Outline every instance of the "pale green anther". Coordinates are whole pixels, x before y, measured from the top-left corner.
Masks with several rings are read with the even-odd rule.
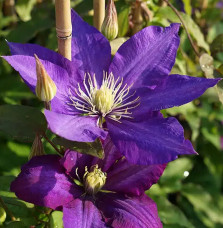
[[[55,84],[46,71],[43,65],[37,56],[38,55],[34,55],[36,60],[36,68],[37,80],[37,84],[35,89],[36,95],[41,101],[48,102],[52,100],[56,94],[57,90],[57,88]]]
[[[91,167],[90,171],[89,173],[87,167],[85,167],[85,173],[83,177],[85,190],[87,194],[91,195],[95,195],[98,191],[100,191],[105,184],[106,182],[106,177],[107,179],[106,173],[102,172],[100,168],[98,168],[98,165],[96,165]]]
[[[118,34],[118,21],[116,8],[114,2],[114,0],[109,0],[106,8],[105,17],[102,25],[101,30],[103,34],[107,39],[111,41],[112,40],[116,38]]]
[[[94,98],[94,103],[96,107],[97,110],[105,116],[111,109],[114,103],[114,97],[112,89],[111,89],[104,85],[102,85],[100,89],[95,91]]]

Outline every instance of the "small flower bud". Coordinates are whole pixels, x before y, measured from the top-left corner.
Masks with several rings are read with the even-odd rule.
[[[101,30],[103,34],[108,40],[112,40],[116,38],[118,34],[118,23],[116,7],[115,8],[114,0],[109,0],[107,5],[105,14],[105,18],[102,25]]]
[[[36,91],[36,95],[39,99],[43,101],[48,102],[52,100],[56,94],[57,90],[57,88],[55,84],[46,71],[43,65],[39,59],[37,55],[34,54],[36,61],[36,69],[37,79],[37,83],[35,91]]]
[[[41,136],[38,134],[36,134],[34,141],[32,145],[31,151],[29,156],[29,160],[34,157],[37,156],[45,155],[44,148],[41,140]]]
[[[96,165],[91,167],[90,171],[89,173],[86,166],[85,169],[85,173],[83,177],[84,181],[84,185],[86,193],[91,195],[95,195],[97,192],[101,190],[101,189],[104,185],[106,181],[106,173],[102,172],[100,168],[98,168],[98,165]]]

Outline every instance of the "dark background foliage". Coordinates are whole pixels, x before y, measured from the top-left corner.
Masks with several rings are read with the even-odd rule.
[[[191,140],[199,156],[183,157],[169,164],[158,184],[154,186],[146,193],[156,201],[161,219],[165,228],[201,228],[205,227],[216,228],[223,227],[223,196],[222,192],[223,158],[223,130],[222,126],[223,116],[222,98],[221,85],[217,88],[211,88],[202,97],[186,105],[162,111],[164,115],[177,117],[185,129],[185,137]],[[9,190],[10,183],[19,172],[22,165],[27,162],[33,138],[23,138],[30,133],[24,126],[22,135],[17,132],[12,135],[7,134],[3,125],[9,115],[15,115],[9,128],[15,131],[16,121],[22,121],[22,114],[16,112],[3,114],[2,105],[23,105],[36,107],[40,110],[44,107],[29,90],[22,81],[19,76],[4,60],[0,58],[0,195],[17,220],[12,223],[9,212],[6,217],[4,209],[0,206],[0,227],[62,227],[62,212],[53,212],[48,209],[38,207],[20,200]],[[54,13],[54,5],[52,0],[16,0],[14,8],[8,8],[2,0],[0,0],[0,55],[8,55],[9,51],[5,40],[24,43],[32,43],[39,44],[53,50],[57,50]],[[223,1],[215,0],[176,0],[171,2],[181,13],[199,53],[209,53],[214,59],[214,75],[220,77],[223,70],[223,25]],[[180,33],[181,41],[175,65],[171,72],[198,77],[205,77],[199,62],[199,58],[195,55],[185,31],[182,27]],[[144,27],[150,25],[168,26],[170,22],[179,22],[178,18],[166,4],[157,0],[150,0],[143,3],[143,16],[139,26]],[[119,23],[119,38],[111,43],[114,50],[126,39],[121,37],[129,37],[133,34],[134,21],[132,17],[132,10],[133,0],[116,0]],[[92,0],[72,0],[71,5],[88,23],[92,24]],[[45,144],[45,150],[49,153],[54,153],[50,145]],[[207,70],[206,65],[202,63],[203,71]],[[213,77],[212,73],[206,77]]]

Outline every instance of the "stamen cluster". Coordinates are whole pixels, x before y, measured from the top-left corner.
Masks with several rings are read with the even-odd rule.
[[[123,87],[123,78],[118,77],[115,81],[114,75],[112,73],[108,74],[104,72],[102,84],[100,88],[98,88],[98,84],[95,75],[91,76],[90,74],[85,74],[83,83],[84,89],[78,83],[78,89],[75,89],[76,96],[73,96],[71,90],[69,90],[71,103],[67,104],[74,106],[78,110],[82,111],[90,116],[96,116],[107,117],[116,121],[119,121],[122,117],[127,118],[132,118],[131,115],[133,113],[128,111],[135,108],[139,105],[139,97],[134,98],[135,92],[129,94],[132,85],[128,86],[126,83]]]
[[[102,172],[100,168],[98,168],[98,165],[96,165],[91,167],[90,171],[89,173],[86,165],[85,169],[85,173],[83,177],[85,190],[86,192],[87,193],[91,195],[95,195],[97,192],[101,190],[101,189],[104,185],[106,181],[107,175],[106,177],[106,173]]]

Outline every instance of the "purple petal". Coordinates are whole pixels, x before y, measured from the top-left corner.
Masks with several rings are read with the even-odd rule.
[[[37,81],[36,72],[36,62],[34,57],[21,55],[15,55],[11,56],[3,56],[4,59],[17,71],[18,71],[23,79],[33,92],[35,93],[36,81]],[[55,83],[58,89],[58,91],[61,91],[66,90],[66,85],[69,80],[69,76],[67,71],[63,68],[48,61],[43,60],[41,61],[49,75]]]
[[[109,120],[107,124],[112,140],[121,153],[126,157],[129,162],[133,164],[144,165],[160,164],[164,164],[176,159],[178,155],[189,154],[196,154],[189,140],[184,140],[184,131],[182,127],[179,123],[175,118],[165,118],[157,117],[153,118],[139,122],[134,123],[123,119],[121,123]]]
[[[109,135],[108,135],[106,139],[103,143],[103,145],[105,156],[103,160],[102,159],[98,159],[97,163],[102,170],[103,172],[107,172],[114,163],[118,160],[122,158],[122,155],[117,149],[114,145]],[[96,162],[95,163],[96,165]]]
[[[162,224],[158,216],[157,208],[155,203],[149,198],[144,194],[140,197],[127,198],[123,196],[116,194],[103,194],[97,202],[96,202],[98,207],[102,212],[111,227],[118,228],[162,228]]]
[[[170,27],[164,28],[156,26],[150,26],[142,30],[133,36],[120,47],[113,60],[109,69],[117,78],[119,76],[124,78],[124,83],[130,84],[134,83],[133,88],[144,86],[155,86],[160,85],[170,72],[175,62],[176,55],[177,49],[179,45],[180,40],[178,34],[180,24],[171,24]]]
[[[71,180],[66,176],[64,172],[64,168],[59,164],[60,157],[56,155],[45,155],[32,158],[28,163],[23,166],[21,172],[17,178],[12,182],[11,187],[11,191],[15,192],[18,197],[23,200],[37,205],[48,207],[53,209],[57,209],[73,200],[75,198],[80,196],[81,192]]]
[[[220,79],[212,79],[198,78],[186,76],[178,75],[170,75],[162,86],[152,89],[145,87],[138,88],[136,91],[137,96],[140,96],[140,106],[136,108],[134,115],[145,115],[146,112],[151,111],[159,110],[169,108],[175,106],[179,106],[189,102],[197,98],[203,94],[207,89],[217,84]]]
[[[76,171],[81,179],[85,172],[85,166],[89,167],[90,168],[93,163],[94,157],[89,155],[82,154],[75,151],[67,150],[63,158],[61,158],[61,163],[64,167],[69,175],[74,178],[77,178],[76,173]]]
[[[100,137],[105,140],[107,133],[108,132],[106,132],[97,126],[97,118],[80,116],[74,115],[67,115],[45,110],[45,116],[48,122],[50,128],[52,132],[64,138],[72,141],[87,142],[91,142],[95,141],[98,137]]]
[[[79,199],[75,199],[69,207],[64,207],[63,210],[63,218],[64,228],[104,228],[106,227],[104,222],[102,221],[102,217],[100,212],[99,211],[91,201],[83,201]]]
[[[71,103],[69,91],[72,87],[77,87],[77,84],[82,80],[79,75],[75,69],[75,64],[69,61],[63,66],[64,68],[60,67],[60,66],[46,60],[41,60],[41,61],[49,75],[55,83],[57,87],[57,92],[55,98],[51,102],[51,107],[53,111],[60,113],[69,114],[74,114],[78,112],[70,105],[67,103]],[[15,70],[19,72],[25,83],[29,86],[33,93],[35,93],[35,89],[37,80],[36,73],[36,65],[35,58],[31,56],[17,55],[11,56],[5,56],[3,57]]]
[[[102,82],[103,71],[107,72],[111,61],[111,50],[110,45],[108,41],[98,30],[84,22],[76,12],[72,9],[72,30],[73,28],[72,35],[72,60],[76,59],[80,61],[82,65],[80,69],[83,75],[86,73],[95,74],[98,82]]]
[[[35,53],[41,60],[46,60],[62,67],[64,67],[65,62],[70,60],[65,59],[62,55],[61,55],[56,52],[46,48],[39,45],[33,44],[24,44],[11,42],[7,42],[8,46],[10,47],[11,55],[24,55],[33,57]]]
[[[157,182],[162,174],[166,166],[167,165],[152,165],[148,166],[132,165],[127,162],[127,160],[122,160],[120,161],[119,161],[113,166],[111,171],[109,171],[107,178],[106,184],[104,187],[104,189],[120,193],[128,194],[133,195],[140,195],[150,188],[153,184],[157,183]]]
[[[110,138],[108,135],[106,139],[103,143],[103,144],[105,155],[104,159],[100,159],[96,157],[94,157],[90,155],[83,154],[73,151],[67,150],[63,158],[61,159],[61,163],[69,174],[71,176],[74,178],[78,178],[76,176],[76,170],[78,167],[78,174],[80,178],[84,175],[85,171],[85,166],[87,166],[89,170],[91,168],[90,167],[96,164],[98,164],[99,168],[101,168],[103,172],[107,172],[110,167],[116,162],[116,160],[120,159],[122,156],[117,150]]]

